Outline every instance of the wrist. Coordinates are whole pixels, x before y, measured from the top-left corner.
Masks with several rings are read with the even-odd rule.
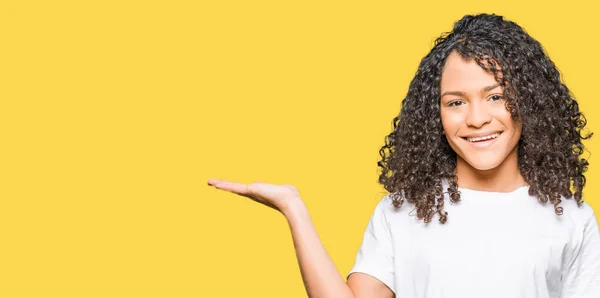
[[[306,207],[304,203],[300,197],[295,197],[288,200],[284,207],[281,208],[281,213],[289,220],[299,214],[306,211]]]

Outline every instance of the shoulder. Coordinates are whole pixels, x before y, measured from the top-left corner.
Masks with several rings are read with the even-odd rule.
[[[591,206],[585,201],[579,206],[576,201],[572,198],[567,198],[561,197],[561,203],[559,206],[563,208],[563,214],[566,218],[575,223],[579,223],[584,224],[588,222],[591,218],[595,217],[595,212]]]
[[[397,208],[394,205],[394,200],[392,194],[387,194],[382,198],[377,201],[376,205],[372,214],[372,219],[378,220],[384,222],[389,223],[390,219],[394,216],[393,214]],[[405,209],[404,207],[400,209]]]
[[[378,209],[383,213],[387,215],[407,212],[406,213],[410,212],[410,207],[408,202],[404,201],[401,207],[399,208],[395,207],[394,202],[395,200],[399,200],[401,198],[400,197],[394,194],[387,194],[381,199],[379,201],[376,207]]]
[[[385,210],[389,210],[393,208],[393,203],[392,194],[388,194],[378,201],[377,208],[380,208]]]
[[[405,200],[399,208],[394,205],[394,201],[402,198],[393,194],[387,194],[381,199],[379,201],[376,208],[376,212],[387,224],[389,226],[394,230],[399,230],[416,225],[420,225],[419,221],[416,216],[415,206]]]
[[[595,213],[592,207],[585,201],[580,205],[578,206],[577,202],[572,198],[563,198],[559,206],[562,207],[563,212],[560,216],[555,214],[553,204],[548,203],[546,207],[551,210],[543,210],[548,211],[546,216],[554,218],[555,219],[550,221],[552,226],[568,234],[572,242],[575,239],[579,239],[590,226],[596,223]]]

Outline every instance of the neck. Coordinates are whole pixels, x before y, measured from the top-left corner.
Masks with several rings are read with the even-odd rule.
[[[511,192],[520,187],[528,185],[521,174],[518,168],[517,151],[516,147],[506,158],[501,164],[494,168],[485,170],[476,169],[460,157],[457,157],[456,173],[458,186],[467,189],[495,192]]]

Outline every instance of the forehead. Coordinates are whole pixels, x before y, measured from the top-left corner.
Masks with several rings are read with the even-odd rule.
[[[494,75],[480,67],[474,59],[465,59],[456,52],[452,52],[448,57],[444,66],[441,77],[441,89],[442,93],[446,91],[465,91],[463,92],[479,91],[481,88],[495,84],[496,82]]]

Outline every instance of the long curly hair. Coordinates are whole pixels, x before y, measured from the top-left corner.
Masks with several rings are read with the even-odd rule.
[[[494,75],[496,80],[504,89],[506,108],[511,114],[512,121],[522,121],[522,134],[518,144],[518,166],[520,172],[529,186],[529,194],[536,197],[541,203],[552,202],[556,215],[562,215],[561,197],[574,198],[579,206],[583,203],[582,192],[586,182],[585,175],[589,163],[582,155],[585,149],[582,140],[590,138],[592,133],[583,134],[587,119],[579,110],[578,104],[565,84],[561,80],[559,71],[545,53],[540,43],[527,34],[519,25],[494,14],[465,15],[454,24],[453,30],[437,38],[431,51],[423,58],[402,102],[400,114],[393,119],[393,132],[386,136],[384,146],[378,151],[382,158],[377,165],[383,169],[378,180],[390,194],[395,207],[400,208],[405,200],[415,205],[417,218],[428,224],[437,212],[441,224],[446,223],[448,214],[444,209],[444,198],[443,181],[447,181],[447,189],[451,202],[456,203],[460,201],[455,169],[457,157],[444,136],[440,115],[440,85],[442,70],[449,54],[455,51],[466,59],[474,59],[480,67]]]

